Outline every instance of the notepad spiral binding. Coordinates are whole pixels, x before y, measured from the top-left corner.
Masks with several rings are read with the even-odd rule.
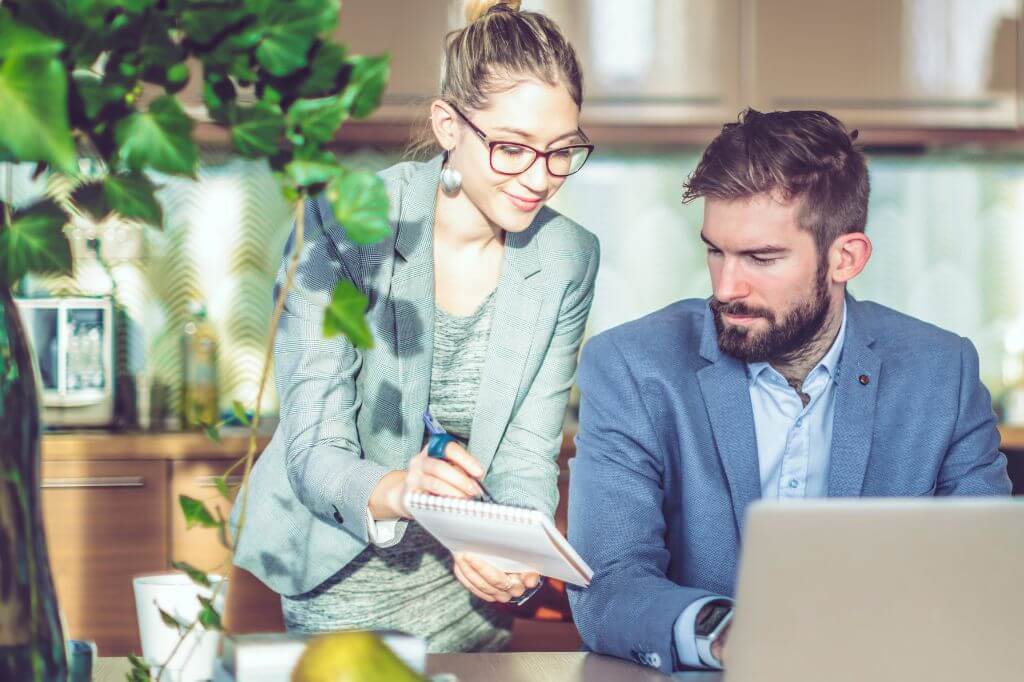
[[[538,512],[532,509],[495,504],[477,501],[438,496],[422,493],[410,493],[405,504],[414,509],[420,509],[440,511],[450,511],[464,515],[487,519],[527,524],[534,522]]]

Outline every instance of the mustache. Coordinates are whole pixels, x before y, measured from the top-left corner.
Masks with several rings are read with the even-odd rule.
[[[774,319],[772,313],[767,309],[751,307],[739,302],[729,303],[725,303],[716,298],[712,297],[709,304],[712,311],[718,314],[725,314],[741,316],[758,317],[762,317],[770,321]]]

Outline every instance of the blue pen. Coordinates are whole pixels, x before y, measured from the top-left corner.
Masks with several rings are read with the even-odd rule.
[[[430,435],[428,442],[428,455],[433,458],[442,459],[458,466],[457,464],[445,456],[445,449],[448,443],[455,440],[433,416],[428,409],[423,415],[423,420],[427,431]],[[482,499],[487,502],[496,503],[495,499],[489,492],[481,480],[476,481],[482,492]]]

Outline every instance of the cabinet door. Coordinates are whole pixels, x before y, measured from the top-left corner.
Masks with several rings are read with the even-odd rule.
[[[759,109],[823,109],[856,126],[1010,128],[1017,124],[1017,34],[1019,8],[1017,0],[861,0],[855,4],[844,0],[747,0],[744,6],[745,21],[751,32],[753,48],[744,66],[749,100]]]
[[[556,21],[573,45],[582,64],[584,79],[583,119],[585,123],[634,125],[639,124],[716,125],[736,117],[739,106],[739,0],[632,0],[628,2],[601,0],[525,0],[521,7],[542,12]]]
[[[119,656],[140,651],[132,577],[168,569],[167,536],[167,465],[160,461],[142,462],[44,462],[42,466],[42,497],[45,528],[58,597],[70,637],[95,641],[102,656]]]
[[[172,463],[171,494],[171,544],[170,555],[172,560],[184,561],[204,571],[228,576],[230,553],[223,545],[219,538],[217,529],[199,527],[187,528],[178,497],[184,495],[202,501],[213,514],[227,519],[231,509],[231,502],[223,497],[216,487],[214,479],[224,473],[231,464],[231,460],[211,460],[207,461],[177,461]],[[228,482],[233,493],[241,479],[241,473],[230,475]]]
[[[345,0],[342,5],[339,26],[334,36],[345,44],[350,54],[378,55],[386,52],[391,55],[391,76],[380,107],[371,118],[376,121],[404,121],[425,118],[427,114],[427,104],[437,93],[444,36],[449,29],[451,3],[445,0]]]

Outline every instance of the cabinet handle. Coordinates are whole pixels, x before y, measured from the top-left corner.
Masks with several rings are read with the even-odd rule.
[[[59,478],[44,478],[41,484],[41,488],[131,488],[144,487],[145,479],[141,476],[112,476],[107,477]]]
[[[220,477],[210,476],[196,477],[196,486],[204,488],[216,487],[215,479]],[[226,480],[228,487],[240,485],[242,481],[242,476],[229,476]]]

